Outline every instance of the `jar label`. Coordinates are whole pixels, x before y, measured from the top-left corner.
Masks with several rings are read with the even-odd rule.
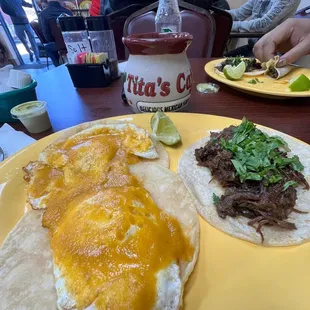
[[[136,112],[140,112],[143,113],[160,111],[167,112],[173,112],[178,111],[184,108],[189,103],[190,95],[190,94],[184,97],[173,101],[159,102],[153,103],[155,102],[149,102],[141,101],[137,102],[136,107],[129,101],[129,103]]]
[[[170,54],[147,56],[130,55],[126,69],[126,73],[123,74],[124,82],[124,90],[128,103],[136,113],[153,112],[158,110],[167,112],[172,111],[180,111],[188,104],[191,92],[193,79],[191,69],[185,53],[179,54]]]
[[[164,33],[174,33],[178,32],[177,30],[177,26],[171,25],[170,26],[166,26],[161,28],[161,32]]]

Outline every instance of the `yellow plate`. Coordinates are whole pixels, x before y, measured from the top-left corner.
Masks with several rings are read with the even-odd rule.
[[[310,280],[310,242],[299,246],[276,248],[268,248],[252,244],[229,236],[213,227],[201,218],[201,238],[199,259],[193,274],[185,287],[185,309],[196,310],[288,310],[296,309],[301,310],[310,310],[309,284]],[[32,160],[36,160],[40,152],[54,139],[61,134],[58,132],[39,141],[6,160],[0,167],[0,244],[8,233],[23,215],[26,198],[22,167]],[[207,131],[211,129],[218,129],[241,122],[233,119],[208,115],[196,114],[172,113],[170,116],[182,137],[183,145],[177,148],[167,147],[171,160],[171,169],[176,171],[178,161],[185,148],[206,135]],[[126,115],[126,119],[131,120],[136,124],[149,130],[150,114]],[[122,120],[125,117],[117,117]]]
[[[287,90],[288,88],[289,80],[294,77],[304,74],[310,78],[310,69],[304,68],[294,68],[289,74],[278,80],[275,80],[269,77],[264,75],[256,76],[262,83],[258,83],[254,85],[247,82],[256,77],[251,76],[243,76],[243,78],[237,81],[233,81],[229,80],[222,75],[219,75],[216,71],[215,66],[225,60],[223,59],[217,59],[206,64],[204,69],[207,74],[214,79],[225,84],[243,92],[249,93],[253,95],[265,97],[283,98],[302,97],[310,97],[310,91],[298,92],[291,92]]]

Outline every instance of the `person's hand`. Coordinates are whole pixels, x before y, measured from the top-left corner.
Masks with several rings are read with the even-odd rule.
[[[263,36],[255,45],[253,49],[254,54],[259,60],[263,62],[267,61],[272,58],[279,53],[285,53],[280,58],[278,65],[279,68],[295,61],[296,61],[303,56],[310,54],[310,19],[289,19],[283,23],[270,32]]]

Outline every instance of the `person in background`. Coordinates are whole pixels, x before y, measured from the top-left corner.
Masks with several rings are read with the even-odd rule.
[[[38,63],[40,62],[39,55],[39,50],[35,40],[35,36],[33,31],[30,25],[27,17],[23,7],[28,7],[32,8],[32,5],[22,0],[0,0],[0,5],[2,10],[5,14],[9,15],[12,21],[16,35],[20,40],[25,47],[30,57],[30,61],[32,62],[34,61],[33,52],[34,52],[36,59]],[[32,50],[32,52],[30,48],[27,41],[27,37],[28,37]]]
[[[135,4],[140,4],[146,6],[151,4],[155,1],[151,0],[92,0],[91,6],[89,12],[91,16],[106,15],[114,11],[120,10],[130,5]],[[184,0],[184,1],[197,6],[205,9],[209,9],[210,5],[209,1],[207,2],[203,0]],[[220,9],[225,10],[230,9],[228,2],[225,0],[212,0],[212,5]]]
[[[113,11],[110,5],[110,4],[109,0],[92,0],[89,12],[91,16],[106,15],[112,12]]]
[[[90,16],[96,16],[100,15],[100,0],[92,0],[91,5],[89,11]]]
[[[144,6],[150,5],[150,4],[154,3],[154,0],[92,0],[92,4],[90,10],[90,15],[97,15],[100,7],[104,15],[108,14],[114,11],[120,10],[130,5],[135,4],[140,4]],[[212,5],[220,9],[226,10],[230,8],[228,2],[225,0],[213,0],[209,1],[201,0],[184,0],[184,1],[199,7],[206,9],[210,9],[210,2],[212,2]]]
[[[229,10],[230,8],[230,7],[227,1],[225,0],[216,0],[214,1],[213,2],[213,6],[214,6],[220,9],[225,10]]]
[[[280,58],[278,66],[281,67],[294,62],[298,60],[302,57],[310,54],[310,19],[302,19],[292,18],[294,19],[289,19],[261,38],[255,45],[253,51],[256,57],[261,61],[267,61],[272,58],[279,53],[284,53]]]
[[[74,14],[69,10],[62,6],[58,0],[49,0],[47,8],[40,12],[39,17],[39,23],[41,27],[43,34],[45,38],[48,43],[46,44],[45,45],[45,49],[48,55],[51,59],[55,67],[59,66],[60,65],[59,60],[59,56],[57,48],[50,28],[49,23],[52,19],[57,19],[61,14],[65,14],[71,16]]]
[[[233,19],[232,32],[253,32],[266,33],[274,28],[295,14],[300,3],[300,0],[249,0],[238,9],[228,10]],[[242,46],[226,54],[228,57],[240,55],[248,57],[253,56],[252,49],[257,40],[258,39],[250,39],[247,45]]]

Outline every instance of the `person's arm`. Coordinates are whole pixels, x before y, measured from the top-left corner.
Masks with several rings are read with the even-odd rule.
[[[261,61],[267,61],[272,58],[279,53],[285,53],[280,58],[278,65],[278,67],[284,66],[297,60],[303,56],[310,54],[310,19],[301,19],[296,18],[292,19],[289,19],[277,27],[273,30],[262,37],[255,45],[253,51],[256,57]]]
[[[233,21],[242,21],[251,16],[255,0],[249,0],[240,7],[236,9],[227,10],[227,12],[231,14]]]
[[[262,17],[250,20],[242,21],[237,21],[233,23],[232,31],[255,32],[259,32],[266,33],[279,24],[280,21],[290,16],[292,12],[296,9],[296,1],[276,1],[272,6],[269,11],[262,16]]]
[[[22,6],[30,8],[34,7],[32,5],[32,4],[29,3],[23,0],[22,2]]]
[[[40,14],[39,15],[39,23],[41,27],[42,31],[42,32],[44,36],[48,43],[49,42],[53,42],[54,40],[52,35],[51,32],[48,21],[44,16],[42,13]]]
[[[223,10],[229,10],[230,8],[230,7],[227,1],[225,0],[217,0],[213,2],[213,6],[214,6]]]

